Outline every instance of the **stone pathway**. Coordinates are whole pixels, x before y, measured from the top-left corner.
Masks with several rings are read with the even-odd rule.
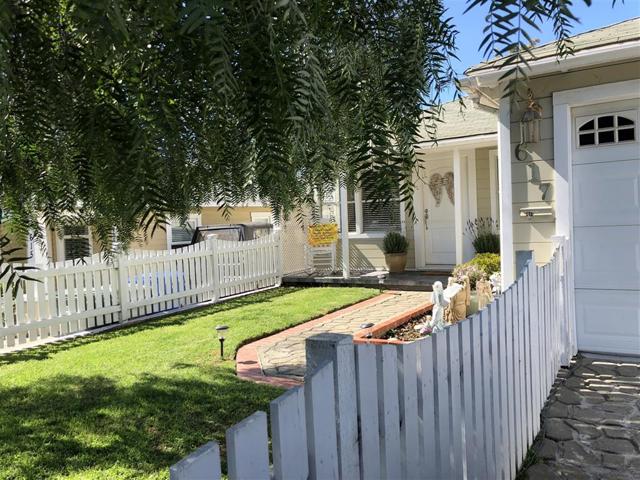
[[[525,478],[533,480],[579,479],[640,479],[640,360],[605,360],[578,356],[572,363],[569,369],[562,371],[543,412],[542,432],[534,447],[538,462],[527,469]]]
[[[240,377],[286,387],[290,387],[300,383],[304,376],[306,367],[305,352],[305,342],[308,337],[326,332],[351,334],[360,329],[360,325],[367,322],[376,324],[398,314],[430,301],[430,292],[402,291],[386,292],[371,299],[273,335],[242,347],[237,354],[237,372]]]

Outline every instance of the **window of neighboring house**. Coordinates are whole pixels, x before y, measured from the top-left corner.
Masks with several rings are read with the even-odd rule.
[[[250,212],[251,222],[254,223],[258,223],[273,224],[273,218],[271,212],[263,212],[257,211],[259,212]]]
[[[74,260],[90,256],[92,253],[92,249],[90,233],[88,226],[76,225],[68,225],[63,227],[61,240],[62,246],[63,260]]]
[[[171,219],[171,247],[176,248],[191,244],[194,231],[197,227],[201,225],[201,218],[200,214],[192,214],[188,216],[186,223],[181,223],[179,219]]]

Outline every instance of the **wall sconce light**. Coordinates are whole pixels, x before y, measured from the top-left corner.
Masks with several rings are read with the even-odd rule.
[[[527,152],[525,151],[525,147],[530,144],[534,144],[540,142],[540,133],[542,114],[542,107],[537,103],[533,97],[533,93],[529,89],[528,96],[528,104],[520,120],[520,142],[516,148],[516,158],[520,161],[526,160]]]
[[[224,333],[229,327],[225,325],[219,325],[215,327],[215,328],[217,332],[219,341],[220,343],[220,358],[223,359],[224,347],[224,342],[225,340]]]

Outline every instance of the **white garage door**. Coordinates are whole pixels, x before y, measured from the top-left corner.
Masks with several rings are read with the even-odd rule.
[[[640,355],[640,148],[638,126],[640,99],[579,108],[574,111],[574,138],[572,176],[573,195],[574,261],[578,349],[586,351]]]

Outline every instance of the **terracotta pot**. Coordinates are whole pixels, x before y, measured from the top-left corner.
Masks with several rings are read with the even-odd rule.
[[[385,254],[385,261],[388,269],[390,273],[399,273],[404,271],[406,267],[407,259],[407,253],[394,253],[392,254]]]

